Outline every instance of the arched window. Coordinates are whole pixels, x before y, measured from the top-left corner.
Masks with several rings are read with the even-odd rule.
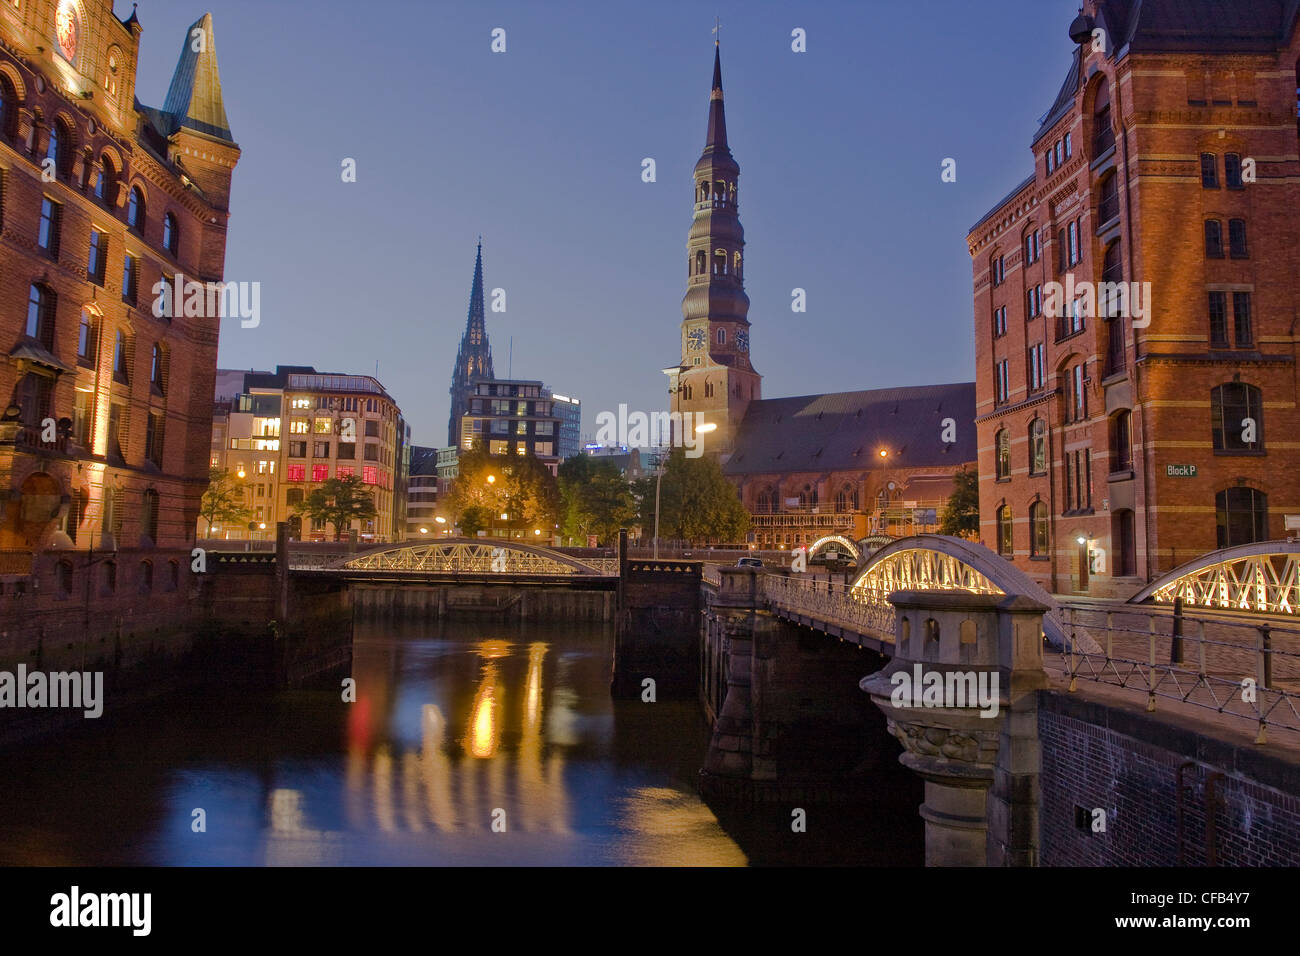
[[[110,157],[104,154],[101,158],[101,169],[95,184],[94,192],[95,198],[101,202],[111,206],[116,194],[116,170]]]
[[[726,328],[718,328],[716,338],[718,345],[726,345]]]
[[[696,274],[701,275],[705,274],[707,266],[707,256],[705,250],[699,250],[696,254]]]
[[[1048,537],[1048,517],[1046,504],[1040,500],[1031,504],[1029,511],[1031,534],[1031,556],[1046,556],[1049,550]]]
[[[159,506],[159,496],[156,490],[151,488],[144,491],[142,502],[142,533],[153,544],[157,544],[158,532]]]
[[[1131,412],[1127,410],[1122,410],[1111,419],[1110,450],[1111,456],[1110,473],[1116,473],[1132,470],[1131,416]]]
[[[706,381],[705,388],[705,398],[712,397],[714,392],[714,387],[712,383]]]
[[[144,196],[139,187],[133,187],[128,198],[127,219],[128,226],[139,233],[143,232],[147,214]]]
[[[719,249],[715,251],[713,270],[713,275],[727,275],[727,252],[723,249]]]
[[[69,149],[65,141],[66,134],[62,122],[57,120],[50,125],[44,166],[52,168],[56,176],[64,176],[64,161]]]
[[[756,512],[762,514],[769,514],[776,513],[777,507],[777,494],[775,489],[771,486],[767,486],[758,493],[756,500]]]
[[[1093,147],[1092,158],[1095,159],[1114,146],[1115,141],[1111,121],[1111,101],[1108,80],[1104,76],[1099,79],[1094,101],[1092,117],[1093,127]]]
[[[1009,505],[1004,504],[998,508],[996,513],[997,529],[997,550],[999,554],[1010,558],[1013,554],[1013,538],[1012,533],[1013,523],[1012,510]]]
[[[1262,398],[1260,390],[1254,386],[1238,382],[1233,382],[1213,387],[1211,394],[1211,411],[1213,446],[1215,451],[1230,452],[1255,452],[1263,450]]]
[[[842,486],[837,495],[836,502],[836,511],[840,513],[848,513],[857,510],[858,504],[858,498],[856,489],[852,486],[847,484]]]
[[[738,251],[734,253],[733,270],[734,274],[738,276],[741,275],[742,267],[742,254]]]
[[[169,559],[167,586],[167,590],[174,591],[179,587],[180,575],[180,562],[175,559]]]
[[[1216,494],[1217,545],[1219,549],[1268,540],[1268,519],[1267,496],[1262,492],[1252,488],[1240,486],[1227,489]]]
[[[42,284],[34,283],[29,286],[29,297],[25,330],[26,335],[40,343],[47,350],[53,350],[54,342],[54,326],[56,297],[54,292]]]
[[[174,257],[177,253],[179,244],[179,238],[177,222],[175,216],[169,212],[164,216],[163,229],[163,245]]]
[[[7,77],[0,75],[0,138],[11,139],[15,133],[18,109],[17,96],[10,82]]]
[[[1006,429],[1000,429],[995,436],[996,462],[996,478],[1000,480],[1009,478],[1011,469],[1010,434]]]
[[[138,590],[140,594],[150,594],[153,590],[153,563],[147,559],[141,561],[139,566],[138,585]]]
[[[817,490],[811,485],[805,485],[799,494],[798,498],[800,507],[811,507],[817,505],[818,501]]]
[[[1031,475],[1040,475],[1045,473],[1047,469],[1047,422],[1041,418],[1036,418],[1031,423],[1029,431],[1029,466]]]

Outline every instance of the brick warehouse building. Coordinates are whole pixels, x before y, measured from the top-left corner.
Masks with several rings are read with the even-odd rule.
[[[1300,162],[1297,155],[1298,0],[1090,0],[1069,31],[1079,45],[1059,93],[1031,142],[1035,171],[981,220],[967,235],[973,265],[982,538],[1052,591],[1128,596],[1143,582],[1216,547],[1284,537],[1284,515],[1300,512],[1295,324],[1300,263]],[[1149,283],[1150,302],[1101,286],[1102,282]]]
[[[135,16],[118,21],[109,0],[63,0],[57,3],[4,0],[0,5],[0,344],[0,391],[7,403],[0,424],[0,549],[9,588],[22,589],[25,574],[40,593],[80,594],[85,559],[67,550],[120,551],[116,560],[103,559],[96,595],[147,593],[154,588],[153,557],[167,556],[172,568],[158,576],[157,588],[175,591],[188,570],[188,556],[207,473],[218,332],[217,317],[154,316],[154,284],[178,273],[200,281],[222,280],[231,179],[239,154],[225,115],[210,16],[203,16],[186,32],[179,61],[162,109],[142,106],[134,94],[141,25]],[[48,555],[59,562],[43,590],[39,576]]]

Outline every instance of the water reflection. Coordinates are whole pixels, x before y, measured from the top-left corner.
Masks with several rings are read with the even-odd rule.
[[[353,668],[357,700],[343,704],[337,690],[256,696],[236,687],[209,700],[176,698],[95,727],[56,748],[32,747],[9,754],[10,778],[24,784],[0,790],[0,863],[261,865],[565,865],[739,865],[768,856],[768,826],[728,825],[737,842],[695,794],[695,780],[708,736],[695,702],[612,702],[608,692],[612,634],[607,626],[451,623],[376,618],[358,622]],[[207,810],[207,834],[190,832],[190,812],[197,806]],[[78,767],[79,788],[66,787],[67,767]],[[492,830],[493,813],[504,810],[505,833]]]

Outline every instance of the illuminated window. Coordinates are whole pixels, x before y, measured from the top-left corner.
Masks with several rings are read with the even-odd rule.
[[[516,455],[523,456],[527,455],[527,444],[524,442],[518,442],[516,445]]]
[[[355,470],[353,466],[345,466],[341,465],[336,468],[336,477],[340,479],[345,479],[353,477],[355,473]]]
[[[490,440],[489,455],[505,455],[509,453],[509,442],[501,440]]]
[[[290,464],[287,468],[287,480],[291,482],[299,482],[305,480],[305,465],[301,464]]]
[[[1040,475],[1045,473],[1047,469],[1046,434],[1047,430],[1046,420],[1039,418],[1031,423],[1029,434],[1030,450],[1030,473],[1034,475]]]
[[[995,436],[996,458],[996,480],[1010,479],[1011,467],[1010,434],[1006,429],[1000,429]]]
[[[378,481],[378,474],[376,466],[363,466],[363,475],[362,479],[364,484],[371,485],[375,485]]]
[[[317,483],[326,481],[328,478],[328,465],[324,464],[312,464],[312,481]]]
[[[1048,551],[1048,532],[1047,507],[1043,502],[1037,501],[1031,505],[1029,511],[1031,531],[1031,556],[1045,556]]]
[[[290,424],[290,434],[307,434],[309,430],[309,423],[308,419],[302,418],[292,418]]]
[[[291,407],[294,409],[307,409],[311,408],[311,399],[306,397],[297,397],[291,400]]]
[[[999,554],[1008,557],[1013,556],[1013,521],[1012,510],[1009,505],[1003,505],[997,509],[996,515],[997,523],[997,549]]]
[[[333,423],[331,418],[318,418],[314,419],[314,434],[331,434],[333,430]]]

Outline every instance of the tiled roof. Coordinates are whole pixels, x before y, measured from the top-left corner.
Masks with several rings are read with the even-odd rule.
[[[761,400],[751,403],[737,433],[734,452],[724,467],[725,474],[736,475],[778,472],[848,470],[879,467],[906,468],[956,466],[976,460],[975,383],[954,384],[882,389]],[[945,444],[941,439],[947,418],[955,423],[955,443]],[[881,449],[888,451],[887,458],[878,456]]]

